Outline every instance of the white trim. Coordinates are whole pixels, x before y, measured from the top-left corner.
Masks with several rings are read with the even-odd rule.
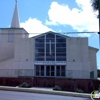
[[[65,61],[35,61],[34,64],[37,65],[42,65],[40,64],[45,65],[66,65],[67,62]]]

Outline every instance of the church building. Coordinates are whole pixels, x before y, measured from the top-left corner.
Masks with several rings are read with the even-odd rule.
[[[30,38],[29,39],[29,34],[25,29],[20,27],[19,15],[18,14],[17,2],[16,2],[13,16],[10,28],[0,28],[0,77],[48,77],[73,78],[88,79],[93,78],[91,79],[96,79],[97,77],[97,65],[96,54],[98,51],[98,49],[93,47],[88,46],[88,38],[86,37],[71,37],[54,32],[51,31],[34,36]]]

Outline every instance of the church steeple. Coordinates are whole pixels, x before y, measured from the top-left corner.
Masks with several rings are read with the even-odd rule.
[[[20,28],[20,24],[18,12],[17,4],[17,0],[14,1],[16,2],[14,11],[12,20],[10,28]]]

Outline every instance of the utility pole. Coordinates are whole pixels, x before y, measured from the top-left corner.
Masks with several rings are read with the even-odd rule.
[[[99,1],[99,33],[98,31],[99,37],[99,51],[100,49],[100,0]]]

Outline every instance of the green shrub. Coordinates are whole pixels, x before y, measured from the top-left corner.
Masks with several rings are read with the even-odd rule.
[[[53,90],[61,91],[62,90],[60,86],[56,86],[52,88],[54,89]]]
[[[85,92],[81,89],[76,88],[76,92],[80,93],[84,93]]]
[[[26,82],[23,83],[18,86],[21,87],[28,88],[29,86],[30,85],[26,83]]]

